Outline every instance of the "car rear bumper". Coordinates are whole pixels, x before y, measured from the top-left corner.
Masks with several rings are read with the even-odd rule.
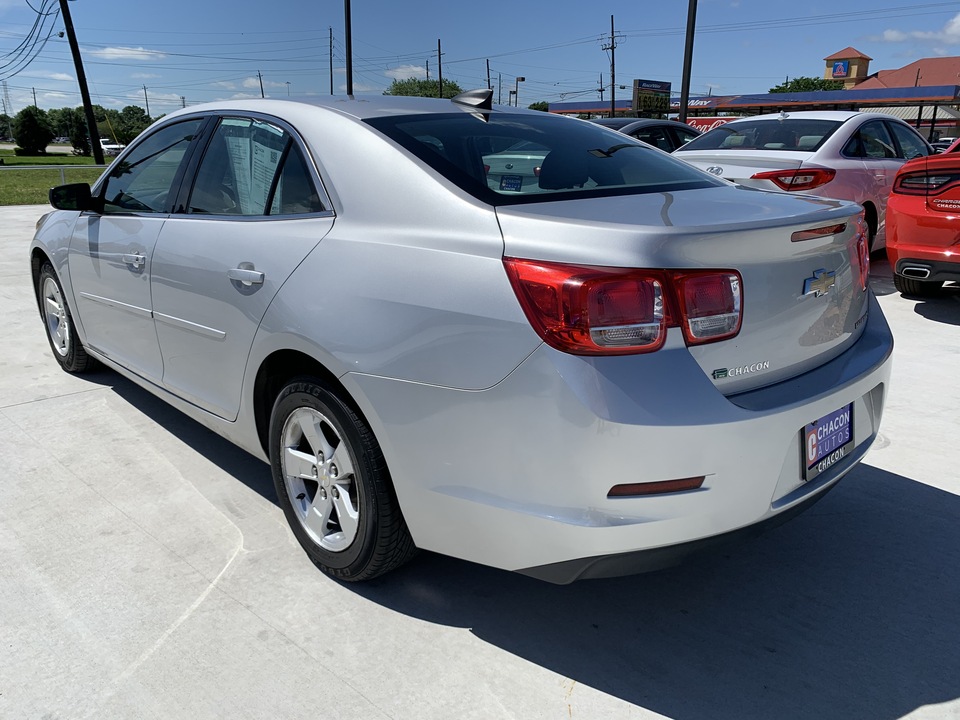
[[[871,295],[867,324],[860,339],[836,359],[795,379],[725,398],[691,357],[679,337],[671,337],[663,350],[649,355],[594,359],[567,355],[542,346],[501,383],[485,391],[461,391],[356,374],[344,376],[380,440],[408,526],[418,547],[559,582],[653,568],[709,539],[783,519],[811,503],[855,466],[877,435],[890,372],[893,338],[876,301]],[[854,450],[807,484],[801,470],[801,429],[807,424],[853,402]],[[607,497],[612,485],[663,480],[704,476],[700,489],[674,493],[628,497]]]

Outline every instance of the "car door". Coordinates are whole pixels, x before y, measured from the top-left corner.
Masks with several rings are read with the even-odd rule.
[[[174,214],[161,230],[155,250],[151,285],[157,334],[163,361],[163,385],[177,395],[225,419],[234,420],[239,410],[242,381],[251,344],[264,313],[289,275],[329,231],[335,219],[307,154],[293,131],[275,120],[252,117],[222,117],[211,134],[198,165],[192,187],[183,189],[184,213]]]
[[[98,212],[83,212],[75,225],[69,248],[69,266],[80,320],[90,347],[126,368],[156,382],[162,377],[162,363],[152,313],[150,279],[153,251],[160,232],[167,219],[192,141],[202,127],[203,119],[192,119],[163,127],[143,139],[127,154],[112,165],[97,191]]]
[[[888,129],[887,124],[881,120],[871,120],[862,125],[857,134],[859,141],[859,155],[868,176],[872,181],[871,200],[875,203],[879,221],[882,225],[888,195],[897,171],[904,161],[898,154],[896,143]]]

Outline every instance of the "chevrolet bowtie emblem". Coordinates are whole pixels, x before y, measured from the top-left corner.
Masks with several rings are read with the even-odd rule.
[[[836,284],[835,272],[822,269],[814,271],[813,276],[805,279],[803,287],[803,296],[813,293],[815,297],[819,297],[828,293],[832,287]]]

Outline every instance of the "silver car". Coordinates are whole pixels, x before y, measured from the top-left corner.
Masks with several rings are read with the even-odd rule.
[[[488,90],[448,100],[390,97],[228,101],[175,112],[154,124],[126,149],[95,184],[56,187],[29,252],[38,304],[55,358],[67,372],[82,372],[102,362],[271,465],[280,504],[298,541],[319,568],[345,581],[370,579],[400,565],[421,548],[557,582],[643,571],[663,566],[705,545],[781,522],[819,499],[859,462],[877,435],[890,371],[892,336],[868,285],[867,227],[858,205],[732,186],[633,139],[575,119],[491,105]],[[543,153],[535,178],[487,178],[493,155],[534,145]]]
[[[677,149],[678,157],[719,177],[750,187],[808,194],[857,202],[863,206],[870,235],[870,250],[877,250],[885,246],[885,206],[896,174],[906,160],[934,153],[929,144],[908,124],[887,114],[849,111],[799,111],[742,118],[722,125]]]

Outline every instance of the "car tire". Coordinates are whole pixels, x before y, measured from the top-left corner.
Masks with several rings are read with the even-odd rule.
[[[96,360],[90,356],[80,342],[61,284],[51,264],[47,262],[41,268],[38,281],[37,290],[38,301],[47,336],[53,355],[63,370],[70,373],[81,373],[89,370],[96,366]]]
[[[897,291],[904,295],[908,295],[920,297],[932,297],[939,294],[943,285],[943,281],[925,281],[906,277],[895,273],[893,277],[894,285]]]
[[[380,446],[365,419],[315,378],[297,378],[285,386],[276,399],[271,416],[269,440],[270,457],[276,491],[282,508],[295,536],[312,561],[325,573],[345,581],[363,581],[382,575],[409,560],[417,552],[402,515]]]

